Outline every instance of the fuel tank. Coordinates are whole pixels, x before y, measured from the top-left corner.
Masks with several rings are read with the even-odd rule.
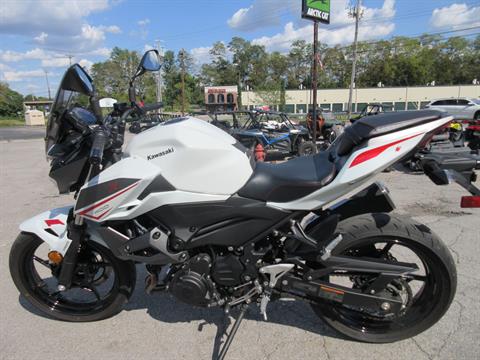
[[[192,117],[185,117],[168,121],[145,131],[135,136],[130,142],[124,153],[126,157],[138,157],[146,160],[153,165],[159,168],[162,176],[178,190],[192,192],[210,194],[231,195],[237,192],[247,181],[252,173],[253,163],[248,151],[230,135],[205,121]]]

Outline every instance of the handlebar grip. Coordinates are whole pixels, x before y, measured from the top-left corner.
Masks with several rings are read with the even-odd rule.
[[[154,104],[150,104],[146,105],[141,108],[144,112],[146,112],[159,109],[163,107],[163,103],[156,103]]]
[[[94,136],[92,146],[89,159],[91,164],[93,165],[97,165],[101,164],[103,157],[104,148],[107,140],[107,136],[104,130],[100,128],[96,130],[95,129]]]

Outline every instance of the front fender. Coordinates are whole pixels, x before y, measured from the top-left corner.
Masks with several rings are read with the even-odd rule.
[[[64,255],[72,241],[67,238],[67,221],[68,215],[73,206],[68,206],[66,207],[52,209],[37,215],[21,223],[19,227],[21,231],[34,234],[49,245],[50,251],[57,251]]]

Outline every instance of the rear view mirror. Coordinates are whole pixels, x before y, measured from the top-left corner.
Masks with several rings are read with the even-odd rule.
[[[146,52],[143,56],[140,62],[136,72],[130,81],[129,90],[128,89],[129,97],[129,101],[133,104],[136,100],[136,96],[134,84],[134,80],[139,76],[143,74],[148,71],[152,72],[159,71],[161,67],[159,55],[157,50],[153,49]]]
[[[138,67],[135,77],[137,77],[144,73],[148,71],[154,72],[155,71],[159,71],[161,67],[158,51],[154,49],[147,51],[143,56]]]

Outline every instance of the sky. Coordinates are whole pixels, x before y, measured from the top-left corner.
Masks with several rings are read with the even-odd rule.
[[[142,52],[160,43],[163,49],[177,51],[182,48],[191,52],[198,67],[209,60],[209,47],[218,40],[227,43],[234,36],[239,36],[266,47],[268,51],[287,52],[292,41],[300,39],[312,41],[312,22],[301,19],[301,0],[63,0],[0,0],[0,81],[6,82],[15,90],[25,95],[32,93],[37,96],[48,96],[46,71],[53,96],[63,73],[71,61],[79,63],[88,69],[92,63],[106,60],[112,48],[116,46]],[[480,0],[451,1],[443,0],[362,0],[363,16],[360,25],[359,36],[360,40],[388,39],[394,36],[417,36],[423,33],[441,33],[445,36],[464,35],[470,38],[480,33]],[[348,10],[355,0],[332,0],[331,25],[320,25],[319,40],[330,45],[344,45],[353,42],[354,22],[348,15]]]

